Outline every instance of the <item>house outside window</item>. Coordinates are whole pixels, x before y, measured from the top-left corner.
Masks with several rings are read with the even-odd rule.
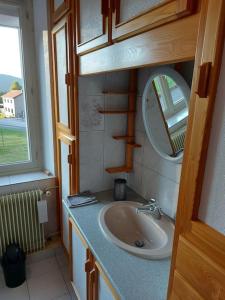
[[[36,66],[35,59],[34,42],[32,18],[32,7],[29,1],[14,0],[10,1],[0,0],[0,39],[8,42],[1,43],[0,52],[1,61],[0,66],[0,91],[5,93],[2,96],[3,101],[0,113],[0,175],[14,174],[26,171],[33,171],[40,170],[41,166],[40,119],[38,105],[38,91],[36,75]],[[12,82],[7,86],[3,86],[3,81],[1,76],[12,78]]]

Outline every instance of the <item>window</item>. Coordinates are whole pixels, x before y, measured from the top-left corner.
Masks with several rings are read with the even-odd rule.
[[[183,95],[182,95],[181,91],[177,86],[175,82],[169,77],[165,75],[160,75],[162,76],[157,76],[155,80],[154,80],[157,91],[160,98],[160,102],[162,106],[163,111],[166,117],[167,118],[172,117],[171,116],[180,111],[186,107]]]
[[[0,174],[19,173],[25,170],[29,171],[40,169],[40,136],[38,120],[37,109],[37,93],[36,88],[31,84],[36,81],[35,74],[35,64],[34,49],[32,50],[33,41],[32,26],[32,21],[28,16],[31,8],[25,6],[26,1],[15,0],[9,4],[9,1],[0,0],[0,38],[2,42],[0,49],[0,92],[3,92],[7,98],[4,102],[10,104],[4,107],[5,113],[1,114],[0,119]]]

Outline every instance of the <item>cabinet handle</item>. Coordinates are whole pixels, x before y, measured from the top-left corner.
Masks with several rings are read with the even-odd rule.
[[[101,3],[101,14],[106,17],[108,16],[108,0],[102,0]]]
[[[88,259],[85,263],[85,272],[90,272],[92,267],[92,264],[90,260]]]
[[[96,270],[94,269],[93,268],[90,272],[90,281],[92,285],[95,281],[96,275]]]
[[[206,98],[208,95],[208,88],[210,76],[211,66],[212,68],[212,64],[211,62],[208,62],[204,63],[200,66],[199,67],[198,71],[197,88],[196,95],[197,93],[200,98]]]

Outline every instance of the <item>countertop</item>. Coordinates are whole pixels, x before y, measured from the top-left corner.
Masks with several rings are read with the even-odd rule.
[[[112,195],[112,191],[104,191],[95,194],[99,202],[91,205],[71,209],[67,208],[71,216],[84,237],[90,249],[109,279],[114,288],[120,297],[125,300],[166,300],[170,264],[170,259],[158,260],[147,260],[130,254],[107,240],[101,231],[98,222],[98,216],[99,212],[104,205],[113,201]],[[142,198],[132,191],[128,191],[128,195],[127,200],[132,201],[143,201]]]

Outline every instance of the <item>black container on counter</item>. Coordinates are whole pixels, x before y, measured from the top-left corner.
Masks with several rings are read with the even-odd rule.
[[[114,180],[114,200],[118,201],[125,200],[126,200],[126,180],[124,179],[119,178]]]

